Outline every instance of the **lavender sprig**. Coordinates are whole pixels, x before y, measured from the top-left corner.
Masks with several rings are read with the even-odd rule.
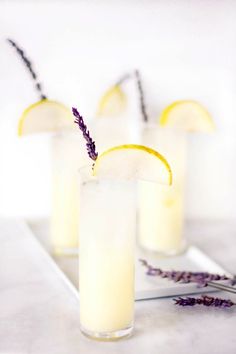
[[[145,104],[144,95],[141,79],[140,74],[138,70],[135,70],[135,74],[137,85],[138,91],[139,93],[140,107],[144,122],[146,122],[148,121],[148,117]]]
[[[74,117],[75,115],[75,119],[74,121],[79,127],[83,134],[83,136],[87,142],[86,145],[88,154],[91,159],[95,161],[97,159],[98,153],[96,152],[96,148],[95,143],[90,136],[90,134],[84,122],[83,118],[80,114],[77,109],[73,107],[72,110]]]
[[[224,308],[228,308],[233,306],[236,305],[236,303],[233,302],[229,299],[216,298],[205,295],[203,295],[199,298],[188,297],[184,298],[180,297],[176,299],[172,299],[175,301],[175,305],[184,306],[190,306],[201,305],[209,307],[215,307]]]
[[[115,83],[114,87],[115,86],[120,86],[126,81],[131,78],[131,74],[128,73],[124,75]]]
[[[16,52],[18,53],[26,67],[30,74],[32,78],[35,83],[35,87],[37,92],[39,93],[40,97],[42,100],[47,98],[47,96],[43,93],[42,89],[42,85],[38,82],[37,77],[37,76],[34,70],[31,62],[27,57],[24,52],[16,43],[16,42],[11,39],[7,39],[7,40],[14,49],[15,47]]]
[[[192,283],[190,282],[196,283],[200,286],[204,287],[207,286],[207,282],[209,281],[226,280],[230,280],[230,278],[225,275],[214,274],[206,272],[201,272],[179,271],[165,271],[159,268],[156,268],[150,265],[146,260],[140,258],[140,262],[147,268],[147,270],[146,274],[152,276],[159,276],[162,278],[166,278],[175,282],[188,283]]]

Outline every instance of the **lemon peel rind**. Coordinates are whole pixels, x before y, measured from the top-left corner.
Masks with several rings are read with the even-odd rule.
[[[202,104],[197,101],[193,100],[178,100],[173,102],[165,108],[164,109],[161,113],[159,120],[159,124],[164,127],[164,126],[168,126],[169,116],[170,112],[176,107],[187,104],[191,104],[195,105],[199,108],[200,108],[207,118],[208,123],[210,123],[211,127],[211,131],[214,131],[216,127],[215,126],[214,122],[209,112]],[[196,129],[192,129],[194,130],[186,130],[190,132],[192,131],[194,132],[199,130]],[[209,130],[205,130],[208,132],[209,132]]]
[[[105,116],[104,113],[105,107],[110,98],[112,97],[114,93],[119,95],[120,101],[122,101],[122,105],[125,106],[127,101],[126,95],[125,94],[122,90],[119,84],[115,85],[110,88],[104,93],[99,102],[97,113],[96,115],[99,117]],[[124,109],[123,107],[122,112]]]
[[[33,109],[36,107],[40,106],[39,105],[47,103],[48,104],[53,104],[59,106],[63,109],[64,109],[66,113],[71,114],[70,110],[63,104],[58,101],[54,100],[44,99],[42,99],[35,102],[26,108],[23,112],[18,123],[18,125],[17,132],[18,136],[23,136],[23,130],[24,122],[28,113]]]
[[[98,168],[100,159],[104,156],[108,154],[113,151],[116,151],[126,149],[131,149],[135,150],[135,149],[143,151],[152,155],[159,159],[163,164],[167,170],[169,175],[169,178],[168,185],[172,185],[172,179],[173,179],[172,175],[172,171],[170,166],[168,162],[163,155],[162,155],[157,151],[149,147],[143,145],[133,144],[122,144],[124,145],[120,145],[112,147],[108,149],[99,155],[93,166],[93,176],[96,176],[97,174],[96,172]]]

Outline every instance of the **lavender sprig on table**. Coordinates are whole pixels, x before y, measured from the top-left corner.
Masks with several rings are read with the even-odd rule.
[[[146,122],[148,121],[148,117],[145,104],[144,95],[141,79],[140,74],[138,70],[135,70],[135,74],[137,85],[139,95],[140,107],[144,122]]]
[[[96,148],[95,143],[90,136],[90,134],[84,122],[83,118],[80,114],[77,109],[73,107],[72,110],[74,117],[75,115],[75,119],[74,121],[79,127],[83,134],[83,136],[85,139],[87,143],[86,144],[88,154],[91,159],[95,161],[97,159],[98,153],[96,152]]]
[[[154,267],[149,264],[146,260],[142,259],[140,259],[140,263],[141,262],[143,266],[145,266],[147,270],[146,274],[152,276],[158,276],[162,278],[166,278],[175,282],[188,283],[192,283],[190,282],[196,283],[200,286],[205,287],[203,286],[207,286],[207,282],[209,281],[226,280],[230,280],[230,278],[225,275],[214,274],[206,272],[201,272],[179,271],[165,271],[159,268]]]
[[[213,307],[228,308],[233,306],[236,305],[236,303],[233,302],[229,299],[216,298],[205,295],[202,295],[200,298],[186,297],[185,298],[181,297],[174,299],[173,300],[175,301],[175,305],[184,306],[190,306],[201,305],[211,307],[209,306]]]
[[[44,94],[42,90],[42,85],[38,82],[37,77],[37,76],[34,70],[31,62],[25,54],[25,53],[22,48],[19,47],[16,43],[16,42],[11,39],[7,39],[7,40],[13,48],[15,48],[16,51],[21,58],[26,67],[35,83],[35,87],[37,91],[40,95],[40,99],[42,99],[42,100],[47,98],[45,94]]]

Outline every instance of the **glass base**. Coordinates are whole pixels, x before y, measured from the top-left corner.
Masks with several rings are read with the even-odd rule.
[[[145,251],[159,256],[166,257],[170,257],[177,256],[186,252],[188,248],[188,246],[186,242],[184,242],[181,247],[177,249],[161,250],[148,248],[142,245],[140,245],[140,248]]]
[[[59,247],[53,247],[52,252],[55,256],[66,256],[70,257],[74,256],[78,256],[79,252],[79,248],[78,247],[76,248]]]
[[[133,326],[128,327],[120,330],[109,332],[98,332],[90,331],[86,329],[81,326],[80,329],[82,333],[82,334],[91,339],[101,341],[116,341],[125,338],[129,337],[132,334],[133,330]]]

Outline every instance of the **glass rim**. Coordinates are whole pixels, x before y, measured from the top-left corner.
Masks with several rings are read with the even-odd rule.
[[[187,132],[183,129],[175,127],[167,126],[161,126],[159,122],[152,121],[150,122],[140,122],[138,126],[142,129],[146,128],[150,129],[156,129],[165,132],[171,132],[176,134],[187,135]]]
[[[78,178],[83,182],[88,182],[95,183],[102,182],[106,182],[110,184],[122,184],[137,185],[141,182],[147,182],[153,184],[160,185],[164,187],[168,187],[169,188],[170,187],[166,185],[152,180],[144,179],[127,179],[107,177],[108,178],[94,176],[88,172],[91,171],[92,165],[87,164],[82,166],[77,170],[78,176]]]
[[[78,176],[82,181],[87,182],[95,182],[93,183],[102,182],[107,182],[110,184],[121,184],[119,183],[126,184],[135,184],[139,181],[137,181],[134,179],[130,179],[128,180],[120,178],[111,178],[107,177],[107,178],[95,176],[91,175],[93,174],[88,172],[91,171],[92,171],[92,166],[91,164],[87,164],[82,166],[77,170]]]

